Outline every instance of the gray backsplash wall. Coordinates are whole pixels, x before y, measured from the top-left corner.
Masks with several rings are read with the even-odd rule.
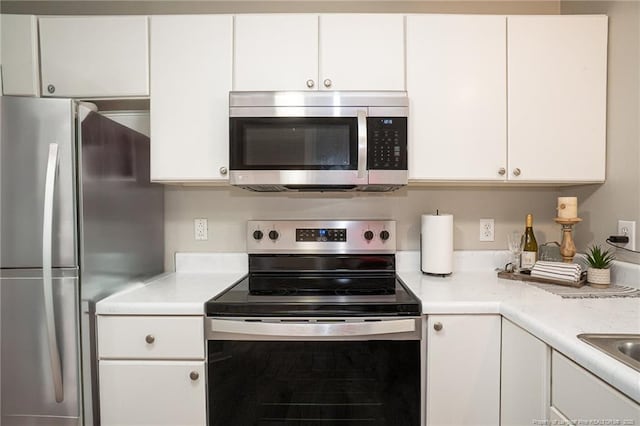
[[[230,187],[206,188],[167,186],[165,192],[165,224],[166,270],[174,270],[174,252],[205,252],[246,251],[246,221],[254,219],[393,219],[397,221],[398,250],[415,250],[419,249],[420,215],[426,213],[435,213],[436,209],[454,215],[454,249],[459,250],[506,249],[506,234],[513,230],[523,230],[526,213],[534,214],[534,228],[538,242],[560,240],[560,227],[554,223],[556,201],[559,191],[555,188],[533,188],[523,187],[507,188],[409,187],[387,194],[261,194]],[[479,242],[479,218],[495,218],[495,242]],[[208,218],[209,237],[208,241],[195,241],[193,218]],[[578,227],[575,232],[590,232]]]

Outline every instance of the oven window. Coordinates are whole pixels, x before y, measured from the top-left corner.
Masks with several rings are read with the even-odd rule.
[[[275,425],[387,425],[420,426],[420,341],[323,341],[319,342],[261,341],[208,341],[209,359],[209,426],[250,425],[268,426]]]
[[[280,170],[295,169],[300,170],[357,169],[357,119],[348,117],[318,117],[312,118],[288,117],[278,118],[230,118],[231,132],[230,157],[231,167],[238,170],[243,169]]]

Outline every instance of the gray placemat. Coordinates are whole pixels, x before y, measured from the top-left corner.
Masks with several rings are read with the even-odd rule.
[[[559,285],[530,282],[528,284],[535,286],[553,294],[561,296],[563,298],[613,298],[636,297],[640,297],[640,289],[621,285],[612,284],[609,288],[603,289],[596,288],[586,285],[580,288],[560,286]]]

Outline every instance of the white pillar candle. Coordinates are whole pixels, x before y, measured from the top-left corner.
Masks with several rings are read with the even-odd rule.
[[[557,212],[557,217],[563,219],[573,219],[578,217],[577,212],[577,197],[558,197]]]

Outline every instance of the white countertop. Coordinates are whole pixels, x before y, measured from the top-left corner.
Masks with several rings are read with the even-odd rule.
[[[506,252],[456,252],[453,275],[444,278],[425,275],[420,272],[417,252],[398,252],[398,275],[421,300],[423,314],[500,314],[595,374],[640,403],[640,373],[579,340],[576,336],[581,333],[627,333],[640,334],[640,298],[580,299],[565,299],[523,282],[498,279],[493,267],[506,264]],[[111,296],[97,304],[97,314],[126,315],[204,315],[204,303],[234,283],[246,274],[247,260],[245,253],[227,253],[223,254],[178,254],[176,258],[176,273],[165,274],[139,287]],[[639,282],[622,282],[635,287],[640,281],[640,269],[632,269],[619,276]]]

